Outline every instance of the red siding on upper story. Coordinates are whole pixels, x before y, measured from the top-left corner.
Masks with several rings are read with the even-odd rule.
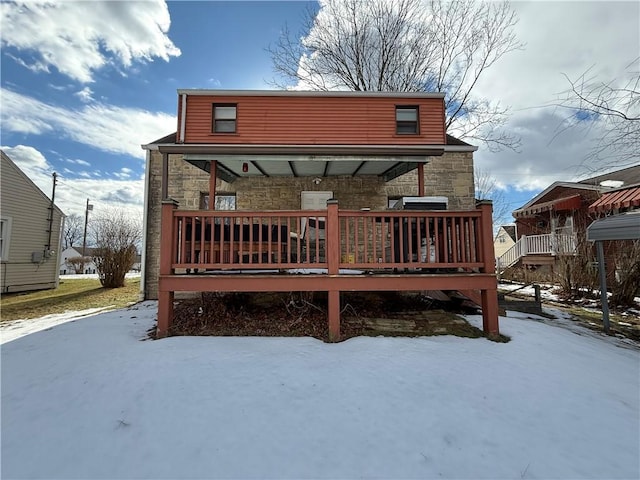
[[[187,95],[185,143],[230,144],[295,144],[386,145],[445,144],[444,111],[444,102],[442,98],[365,96],[309,96],[257,95]],[[235,134],[212,133],[212,107],[214,103],[237,103],[237,126]],[[419,135],[396,135],[395,109],[397,105],[419,106]],[[178,132],[180,132],[182,100],[179,96],[178,121]]]

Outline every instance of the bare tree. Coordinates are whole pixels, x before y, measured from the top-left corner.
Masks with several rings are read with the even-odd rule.
[[[406,92],[444,92],[445,98],[447,131],[452,135],[481,142],[493,150],[519,147],[519,139],[503,131],[508,109],[472,94],[482,74],[504,55],[522,47],[513,33],[517,18],[507,2],[481,2],[473,0],[446,1],[442,0],[323,0],[319,11],[308,9],[303,22],[304,35],[292,35],[286,28],[276,45],[269,48],[275,72],[283,79],[272,82],[283,89],[293,86],[316,90],[391,91]]]
[[[93,257],[101,284],[108,288],[116,288],[124,286],[126,273],[131,270],[136,260],[137,246],[142,236],[141,225],[139,221],[130,217],[124,210],[118,209],[105,211],[94,217],[92,230],[95,240],[95,247]]]
[[[85,273],[84,269],[85,265],[91,262],[92,258],[88,256],[82,257],[84,256],[77,256],[75,257],[67,258],[66,265],[73,269],[74,273],[81,274]]]
[[[474,175],[475,197],[479,200],[491,200],[493,203],[493,218],[494,230],[501,225],[505,223],[510,223],[513,221],[509,205],[506,199],[504,190],[500,186],[495,178],[488,171],[484,170],[479,167],[474,167]]]
[[[555,106],[570,110],[570,114],[559,128],[556,136],[570,128],[581,128],[596,134],[589,155],[584,160],[584,166],[591,171],[599,171],[615,166],[620,168],[637,164],[640,160],[640,56],[627,66],[625,76],[605,82],[598,79],[592,74],[593,66],[575,80],[565,76],[570,85],[569,89],[561,94]]]
[[[612,290],[611,305],[633,306],[635,297],[640,290],[640,240],[620,242],[616,250],[615,259],[616,270],[615,279],[611,289]]]
[[[72,247],[80,243],[83,237],[83,225],[84,219],[80,215],[72,214],[65,218],[64,229],[64,248]]]

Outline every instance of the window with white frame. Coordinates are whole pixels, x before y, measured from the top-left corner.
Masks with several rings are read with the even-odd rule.
[[[419,134],[419,123],[418,106],[396,106],[396,134]]]
[[[237,109],[237,104],[213,104],[213,133],[236,133]]]
[[[9,245],[11,233],[11,227],[12,219],[8,217],[2,217],[0,220],[0,260],[4,261],[8,261],[9,249]]]

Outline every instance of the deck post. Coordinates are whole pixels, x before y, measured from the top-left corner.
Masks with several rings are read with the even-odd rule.
[[[339,275],[340,251],[340,235],[339,228],[338,205],[338,201],[335,199],[329,199],[327,202],[326,240],[326,251],[329,275]]]
[[[156,338],[163,338],[167,336],[173,319],[173,310],[174,292],[164,291],[159,291],[158,298],[158,314]]]
[[[481,289],[483,324],[483,332],[490,337],[497,337],[499,334],[498,311],[498,304],[497,289]]]
[[[492,202],[487,200],[479,201],[477,205],[481,210],[481,222],[482,256],[484,265],[481,270],[485,273],[495,273],[495,256],[493,242]],[[481,290],[481,297],[483,321],[483,330],[486,335],[494,337],[499,335],[498,313],[497,280],[494,276],[491,288],[485,288]]]
[[[425,192],[424,168],[424,164],[419,162],[417,171],[418,175],[418,196],[424,196]]]
[[[216,183],[217,179],[217,161],[213,160],[210,163],[210,167],[209,190],[209,195],[208,210],[215,210]]]
[[[325,243],[329,276],[334,275],[339,275],[340,251],[340,241],[338,201],[335,199],[329,199],[327,203],[326,238],[326,245]],[[340,340],[340,290],[328,290],[328,317],[329,339],[332,343]]]
[[[162,201],[161,220],[160,261],[159,276],[172,274],[172,266],[173,256],[175,251],[174,212],[178,205],[176,201],[172,199],[166,199]],[[174,292],[170,291],[165,291],[160,288],[159,292],[158,313],[157,338],[161,338],[167,336],[170,327],[173,319],[173,306]]]
[[[336,342],[340,341],[340,291],[336,290],[330,290],[328,293],[328,313],[329,335],[329,342]]]

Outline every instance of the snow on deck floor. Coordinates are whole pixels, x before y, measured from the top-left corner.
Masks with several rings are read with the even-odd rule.
[[[502,331],[513,338],[508,344],[449,336],[421,338],[356,338],[334,345],[307,338],[175,337],[158,341],[141,341],[154,322],[156,303],[146,302],[135,307],[78,319],[4,344],[2,350],[2,478],[333,478],[638,478],[640,474],[640,355],[637,348],[606,337],[582,334],[557,326],[515,317],[501,318]]]

